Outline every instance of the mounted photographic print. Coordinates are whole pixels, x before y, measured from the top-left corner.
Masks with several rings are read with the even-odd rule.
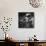
[[[34,12],[19,12],[18,15],[18,27],[21,28],[34,28]]]

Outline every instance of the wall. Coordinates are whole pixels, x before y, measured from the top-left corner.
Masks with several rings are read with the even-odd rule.
[[[41,40],[42,40],[46,39],[45,36],[46,32],[45,34],[45,18],[46,12],[45,14],[46,10],[45,6],[39,8],[35,8],[31,7],[28,0],[0,0],[0,19],[5,16],[8,17],[12,17],[13,19],[12,25],[10,31],[7,32],[9,33],[18,40],[26,40],[30,38],[28,37],[32,37],[35,33],[36,34],[38,39]],[[18,26],[18,12],[34,12],[35,14],[35,27],[32,29],[19,29]],[[4,37],[2,37],[2,32],[4,34],[2,30],[1,32],[1,28],[0,31],[0,36],[1,34],[0,39],[4,39]]]

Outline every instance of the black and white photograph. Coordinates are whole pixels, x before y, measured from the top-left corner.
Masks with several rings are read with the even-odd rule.
[[[19,12],[18,15],[18,27],[21,28],[34,28],[34,12]]]

